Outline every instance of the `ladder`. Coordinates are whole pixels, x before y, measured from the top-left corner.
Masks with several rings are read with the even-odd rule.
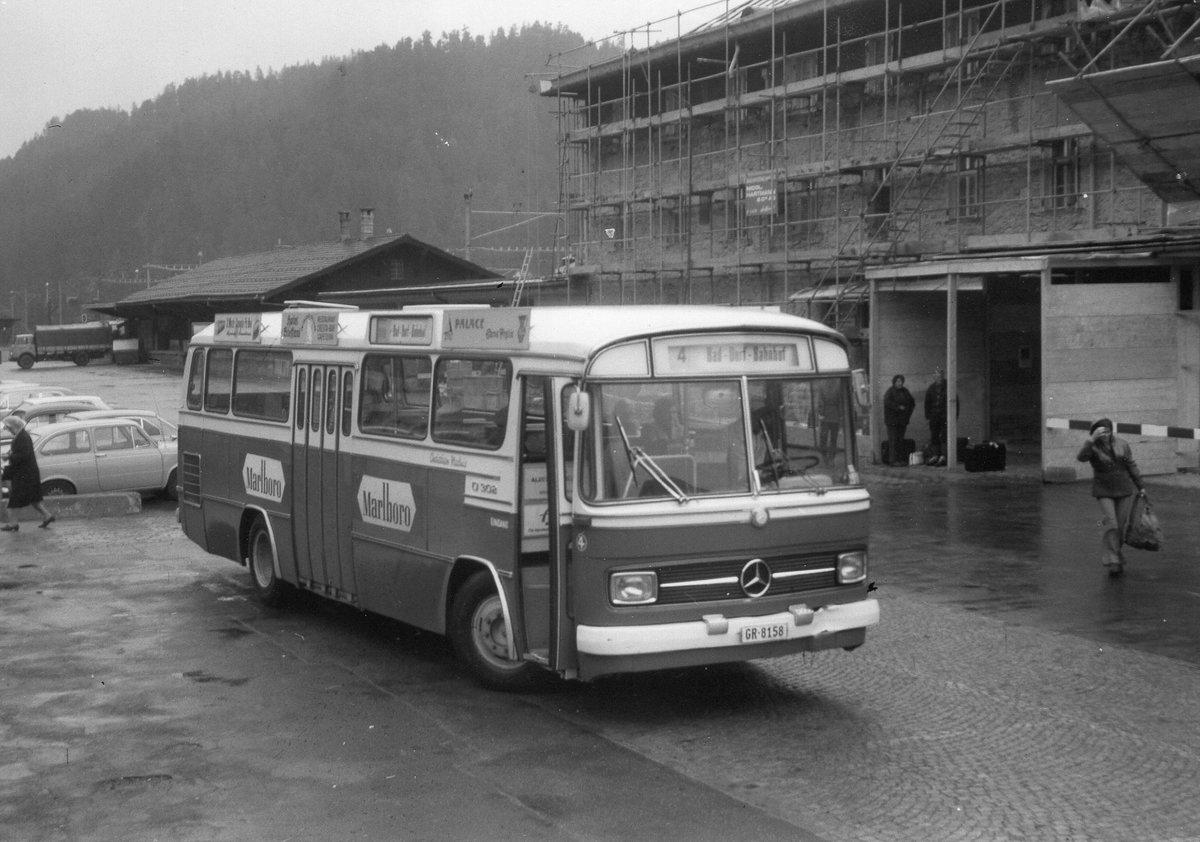
[[[522,265],[515,278],[512,301],[510,306],[515,307],[519,305],[525,282],[527,278],[532,259],[534,249],[530,247],[525,252]]]

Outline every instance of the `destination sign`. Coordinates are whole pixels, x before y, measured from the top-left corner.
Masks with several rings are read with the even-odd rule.
[[[370,328],[370,342],[374,344],[391,345],[428,346],[432,344],[433,338],[432,316],[424,315],[422,316],[384,316],[372,318]]]
[[[291,345],[318,346],[337,346],[340,332],[339,313],[333,310],[284,310],[283,315],[283,322],[281,330],[281,343]]]
[[[477,309],[446,310],[443,315],[442,348],[466,348],[488,350],[524,350],[529,348],[529,332],[530,312],[528,308],[483,308]]]
[[[814,371],[809,343],[805,339],[786,337],[731,336],[708,337],[692,336],[654,340],[654,362],[656,373],[683,373],[692,374],[715,373],[788,373]]]

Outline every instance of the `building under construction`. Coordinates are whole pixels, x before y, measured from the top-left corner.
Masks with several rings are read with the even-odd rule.
[[[561,184],[570,255],[563,267],[571,300],[598,303],[717,303],[776,306],[833,323],[853,339],[871,382],[863,398],[875,453],[882,424],[879,398],[895,373],[906,374],[918,398],[936,368],[944,367],[960,414],[950,420],[952,438],[1001,439],[1040,455],[1048,477],[1073,478],[1080,436],[1061,424],[1109,414],[1125,425],[1200,427],[1199,227],[1200,173],[1200,10],[1191,0],[1002,0],[993,3],[952,0],[755,0],[700,7],[708,19],[688,28],[684,13],[630,32],[622,56],[600,64],[573,68],[570,54],[553,57],[541,92],[559,104]],[[1179,436],[1128,435],[1149,470],[1169,471],[1196,466],[1196,442]],[[919,410],[912,433],[924,438]]]

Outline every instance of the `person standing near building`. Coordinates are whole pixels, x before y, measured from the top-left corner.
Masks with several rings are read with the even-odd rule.
[[[884,419],[888,434],[889,458],[892,465],[907,465],[906,456],[903,447],[906,429],[915,408],[915,401],[911,393],[905,386],[905,379],[903,375],[894,375],[891,386],[884,395]]]
[[[1092,496],[1096,498],[1103,512],[1103,551],[1101,563],[1108,567],[1110,576],[1119,576],[1123,571],[1124,561],[1122,546],[1135,494],[1144,495],[1144,485],[1129,444],[1114,435],[1114,424],[1109,418],[1102,418],[1090,425],[1089,438],[1077,455],[1078,461],[1090,463],[1093,471]]]
[[[5,522],[0,530],[10,532],[19,531],[19,525],[12,510],[32,505],[43,519],[39,526],[45,528],[55,521],[55,517],[44,507],[39,470],[31,438],[22,419],[9,415],[3,421],[3,425],[13,436],[7,462],[0,477],[11,484],[8,503],[4,513]]]
[[[931,452],[927,464],[933,466],[946,466],[947,406],[947,387],[943,370],[939,367],[935,371],[934,380],[926,391],[924,401],[924,412],[930,428],[930,444]]]

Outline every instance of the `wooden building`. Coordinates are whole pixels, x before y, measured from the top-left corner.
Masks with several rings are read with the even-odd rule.
[[[135,324],[143,355],[169,363],[180,360],[196,327],[210,323],[217,313],[252,312],[284,308],[289,301],[299,300],[316,302],[398,307],[405,303],[511,303],[515,282],[408,235],[374,236],[370,213],[364,209],[359,237],[346,236],[347,212],[343,212],[342,236],[338,241],[283,248],[213,260],[130,295],[101,310],[109,315],[123,316]]]

